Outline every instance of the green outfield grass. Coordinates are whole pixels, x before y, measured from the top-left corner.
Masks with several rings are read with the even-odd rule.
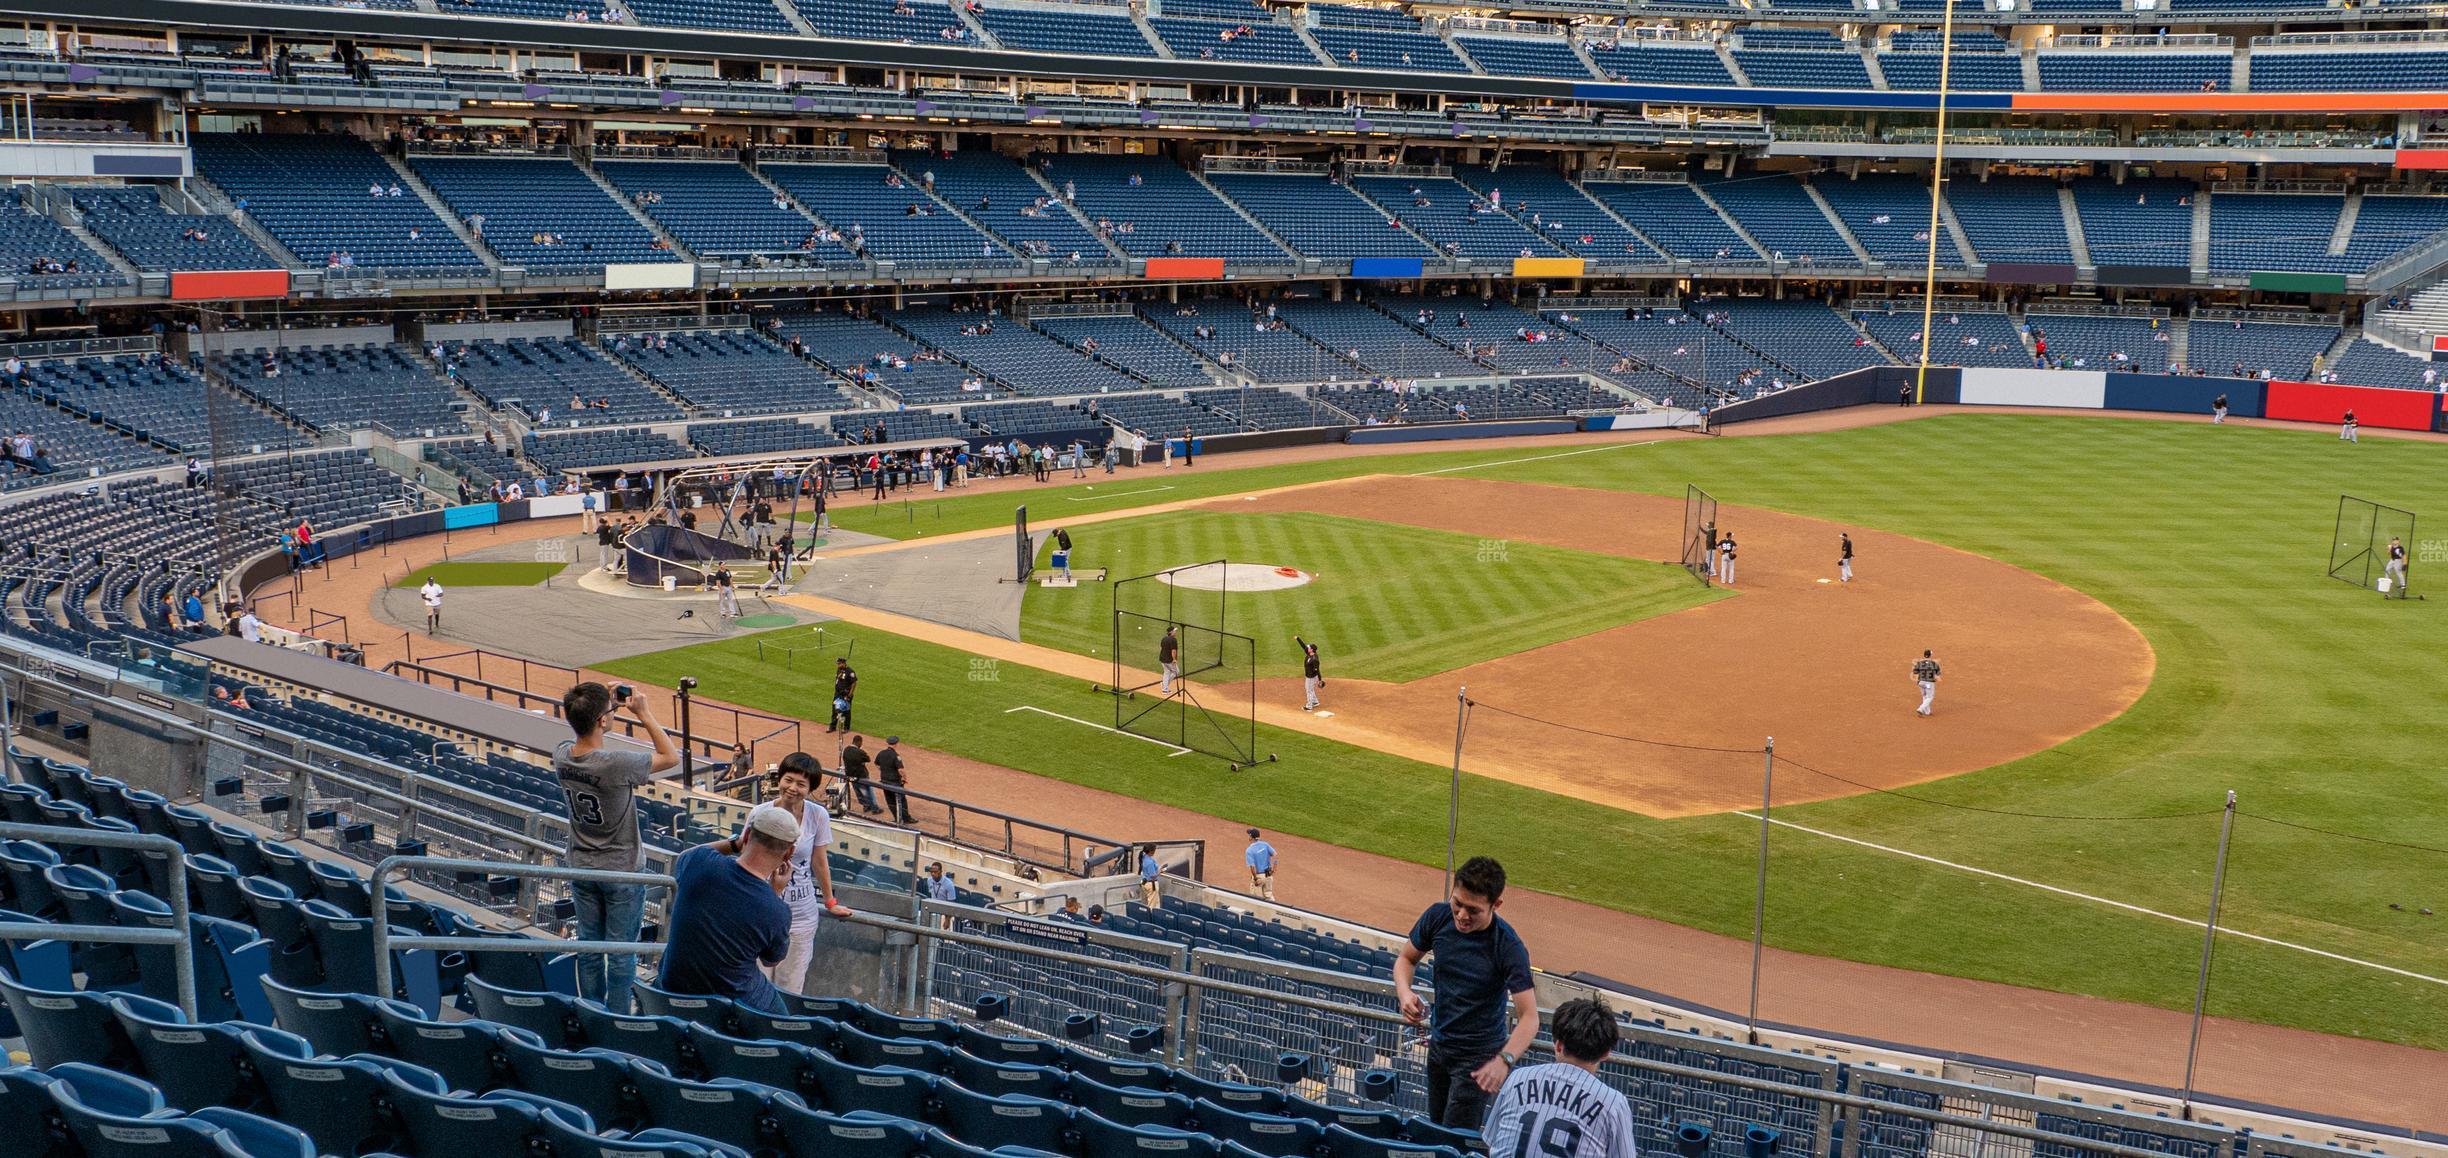
[[[2223,919],[2228,927],[2435,977],[2448,977],[2448,919],[2416,910],[2448,911],[2447,779],[2425,737],[2448,716],[2448,601],[2391,602],[2323,576],[2340,491],[2438,515],[2422,538],[2448,538],[2448,446],[2377,439],[2346,447],[2330,433],[2107,419],[1999,416],[1948,417],[1820,435],[1666,442],[1486,468],[1473,476],[1676,494],[1695,481],[1722,499],[1916,535],[2025,566],[2098,596],[2144,630],[2160,661],[2151,689],[2126,716],[2045,754],[1913,790],[1779,810],[1791,822],[2186,917],[2205,911],[2222,793],[2241,795]],[[1074,682],[1006,664],[973,671],[966,654],[870,632],[860,651],[863,723],[974,758],[1424,863],[1442,862],[1444,770],[1263,727],[1259,743],[1284,761],[1224,778],[1144,744],[1005,709],[1025,702],[1095,720],[1111,708]],[[1782,828],[1775,833],[1768,940],[1781,948],[2186,1009],[2200,945],[2198,928]],[[1756,821],[1731,816],[1658,821],[1473,777],[1465,785],[1464,845],[1502,856],[1521,884],[1719,932],[1748,933]],[[2220,941],[2211,1013],[2439,1048],[2448,1047],[2448,986],[2231,936]],[[817,717],[822,687],[773,677],[743,637],[609,665],[638,680],[699,676],[707,694],[773,711]],[[1518,450],[1333,462],[1386,472],[1531,457]],[[1285,467],[1201,475],[1242,490],[1306,481]],[[1864,556],[1861,582],[1910,584]],[[2181,814],[2165,821],[2051,819]],[[2418,562],[2413,590],[2432,586]]]
[[[544,582],[561,572],[568,564],[547,562],[446,562],[430,565],[409,573],[394,585],[399,588],[420,588],[428,578],[436,579],[447,589],[457,587],[511,586],[533,586]]]
[[[1332,675],[1399,683],[1684,608],[1732,593],[1700,586],[1679,566],[1517,543],[1492,547],[1470,536],[1305,512],[1246,514],[1180,511],[1082,527],[1075,538],[1074,571],[1102,567],[1115,579],[1216,559],[1297,567],[1316,576],[1312,583],[1279,591],[1180,593],[1175,607],[1185,621],[1211,626],[1220,603],[1225,629],[1255,639],[1260,677],[1298,675],[1296,636],[1317,642],[1332,659]],[[1023,606],[1022,639],[1082,654],[1105,656],[1112,650],[1113,593],[1102,585],[1065,589],[1029,588]],[[1152,669],[1156,640],[1151,636],[1124,640],[1126,660]],[[1152,579],[1136,589],[1135,605],[1153,612],[1163,606],[1163,588]]]

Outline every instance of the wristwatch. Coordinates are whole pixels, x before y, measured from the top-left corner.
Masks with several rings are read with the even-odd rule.
[[[1499,1058],[1507,1065],[1508,1069],[1518,1068],[1518,1063],[1516,1055],[1508,1051],[1499,1053]]]

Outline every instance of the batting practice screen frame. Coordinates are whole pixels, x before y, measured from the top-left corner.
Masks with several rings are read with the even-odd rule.
[[[1684,511],[1681,565],[1705,586],[1710,584],[1709,545],[1710,530],[1715,526],[1718,504],[1716,499],[1695,485],[1688,484]]]
[[[1214,575],[1229,576],[1229,564],[1223,559],[1122,579],[1112,583],[1111,677],[1108,686],[1115,699],[1114,729],[1245,765],[1255,761],[1256,641],[1227,630],[1228,582],[1214,589],[1186,588],[1170,581],[1179,572],[1213,568]],[[1174,695],[1140,695],[1163,684],[1156,650],[1167,626],[1176,629],[1180,674]],[[1153,679],[1140,678],[1135,662],[1160,673]]]
[[[1014,521],[1015,550],[1016,555],[1015,582],[1026,584],[1033,575],[1035,551],[1028,524],[1028,508],[1024,505],[1016,507]]]
[[[2386,571],[2388,541],[2394,536],[2408,551],[2408,579],[2414,554],[2416,515],[2412,512],[2348,495],[2341,495],[2329,561],[2328,576],[2370,591]],[[2387,598],[2407,599],[2408,583],[2393,583]]]

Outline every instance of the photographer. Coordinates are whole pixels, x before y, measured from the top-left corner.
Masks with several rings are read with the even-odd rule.
[[[644,866],[634,789],[679,765],[679,753],[643,698],[624,685],[615,690],[593,681],[577,684],[564,695],[561,706],[574,738],[555,747],[552,766],[566,797],[571,837],[565,860],[571,867],[636,872]],[[576,905],[577,938],[583,941],[638,941],[641,932],[645,885],[574,881],[570,889]],[[578,957],[580,995],[600,1001],[615,1014],[629,1014],[636,969],[634,954],[587,954]],[[653,744],[651,753],[606,746],[606,727],[614,706],[625,706]]]

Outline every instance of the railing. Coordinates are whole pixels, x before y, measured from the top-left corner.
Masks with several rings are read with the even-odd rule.
[[[2233,49],[2233,37],[2205,33],[2156,35],[2142,34],[2063,35],[2040,47],[2045,51],[2053,48],[2072,49],[2124,48],[2214,48],[2224,50]]]
[[[1412,165],[1378,161],[1355,161],[1347,163],[1347,171],[1356,176],[1386,176],[1436,178],[1448,178],[1452,176],[1452,166],[1442,164],[1428,165]]]
[[[885,152],[874,150],[822,147],[798,147],[758,146],[753,155],[756,163],[777,162],[855,164],[884,164],[887,158]],[[876,93],[880,95],[900,96],[896,94]]]
[[[737,150],[689,146],[616,145],[598,143],[590,147],[591,157],[599,158],[693,160],[735,162],[738,156]]]
[[[2167,307],[2063,300],[2030,302],[2026,307],[2027,314],[2034,312],[2057,315],[2096,316],[2100,317],[2167,318],[2171,314]]]
[[[2257,181],[2223,181],[2210,185],[2211,193],[2293,193],[2343,195],[2351,190],[2346,182],[2285,179]]]
[[[459,652],[422,661],[393,659],[383,667],[384,674],[400,675],[430,687],[446,681],[448,691],[469,696],[471,687],[488,702],[507,702],[522,711],[544,714],[559,718],[561,714],[561,696],[514,687],[429,666],[430,660],[454,658],[471,653]],[[689,739],[690,746],[710,761],[727,764],[740,750],[732,745],[703,736],[692,735]],[[633,719],[615,717],[623,734],[634,739],[640,734],[641,726]],[[713,710],[721,706],[698,703],[701,710]],[[668,727],[664,730],[677,741],[679,736]]]
[[[1330,171],[1325,163],[1272,157],[1210,155],[1201,160],[1201,171],[1208,173],[1277,173],[1323,175]]]
[[[612,953],[659,957],[665,950],[664,943],[569,940],[555,938],[396,936],[390,933],[388,920],[371,920],[375,994],[392,993],[391,948],[422,949],[439,952]],[[571,883],[592,882],[669,887],[675,883],[669,874],[614,871],[567,867],[503,863],[416,855],[392,855],[377,863],[368,881],[372,895],[380,898],[392,872],[415,866],[454,872],[474,872],[532,880],[557,880]]]
[[[23,359],[99,356],[156,352],[159,344],[155,336],[147,335],[42,340],[0,344],[0,359],[15,357]]]
[[[2286,324],[2301,324],[2335,326],[2342,324],[2341,315],[2334,313],[2319,313],[2311,311],[2213,307],[2201,307],[2194,310],[2191,316],[2193,321],[2235,321]]]
[[[2362,44],[2398,44],[2448,41],[2448,29],[2423,30],[2300,33],[2254,36],[2250,44],[2257,49],[2264,47],[2277,48],[2323,45]]]
[[[1118,849],[1126,850],[1153,842],[1161,853],[1170,850],[1183,852],[1193,878],[1204,879],[1204,840],[1129,841],[1087,833],[974,805],[904,786],[888,786],[877,780],[851,781],[837,768],[820,768],[818,790],[832,783],[844,805],[839,811],[846,815],[854,798],[854,784],[866,784],[869,793],[881,796],[889,816],[895,794],[925,808],[910,808],[914,820],[925,811],[924,823],[909,826],[954,843],[994,852],[1042,869],[1080,877],[1089,876]],[[936,808],[944,812],[940,833],[932,828]],[[754,799],[762,800],[762,777],[754,785]],[[736,779],[724,786],[743,786]]]
[[[134,927],[13,921],[0,921],[0,942],[54,940],[69,943],[99,943],[171,947],[178,1007],[192,1022],[198,1015],[194,970],[193,935],[186,883],[185,849],[178,841],[164,836],[56,826],[0,823],[0,839],[34,840],[56,845],[73,845],[131,850],[161,861],[168,875],[165,899],[171,909],[170,927]]]
[[[406,143],[407,155],[472,156],[492,156],[517,158],[564,157],[570,155],[567,146],[552,146],[502,143],[468,140],[421,139]]]
[[[597,320],[597,332],[611,334],[671,330],[688,330],[747,329],[752,324],[747,316],[730,314],[712,315],[692,313],[632,313],[628,314],[606,314]]]
[[[1592,172],[1585,172],[1581,178],[1582,184],[1601,183],[1633,183],[1684,184],[1688,179],[1680,173],[1655,172],[1642,169],[1611,169]]]
[[[1480,32],[1560,38],[1568,36],[1568,30],[1563,26],[1551,23],[1462,16],[1455,16],[1445,22],[1453,31]]]
[[[2413,247],[2401,251],[2390,259],[2375,266],[2362,276],[2360,287],[2366,293],[2382,292],[2448,262],[2448,231],[2442,231]]]

